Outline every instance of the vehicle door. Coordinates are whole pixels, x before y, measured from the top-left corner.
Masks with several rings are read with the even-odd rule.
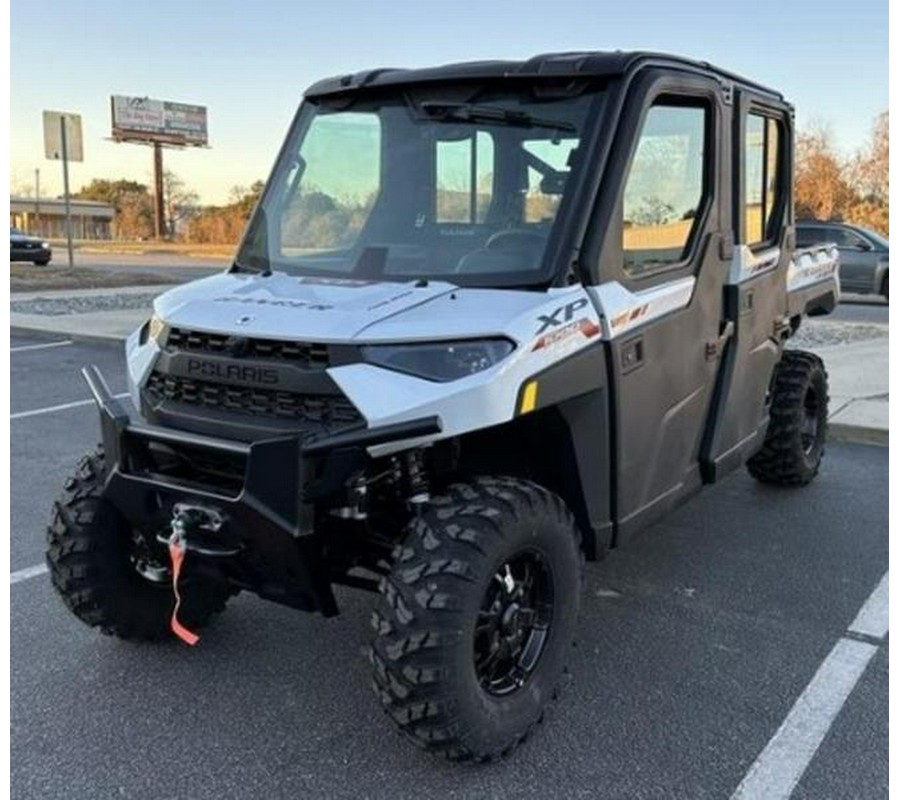
[[[597,214],[601,238],[597,284],[588,289],[602,317],[611,368],[614,479],[613,496],[619,541],[660,515],[701,484],[698,457],[717,368],[716,346],[722,314],[722,287],[728,267],[721,232],[723,162],[727,164],[726,117],[722,86],[711,78],[648,71],[630,91],[603,180]]]
[[[724,352],[702,457],[705,479],[712,482],[741,464],[759,448],[768,425],[768,407],[771,379],[780,357],[787,310],[787,273],[794,250],[793,213],[790,198],[792,111],[774,98],[738,89],[735,94],[732,139],[734,146],[731,219],[737,241],[728,274],[722,328],[732,334],[723,345]]]
[[[834,241],[838,247],[840,258],[840,276],[842,288],[852,292],[871,292],[875,290],[875,277],[878,255],[864,238],[852,231],[845,228],[833,227],[826,230],[826,238],[830,241]]]

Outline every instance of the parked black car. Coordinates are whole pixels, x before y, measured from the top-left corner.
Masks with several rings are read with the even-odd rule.
[[[10,261],[29,261],[40,266],[46,266],[52,259],[52,250],[50,244],[40,238],[31,236],[13,227],[10,227]]]
[[[806,247],[827,242],[836,244],[840,254],[840,282],[843,291],[855,293],[880,294],[888,300],[889,288],[889,241],[876,233],[854,225],[834,222],[801,221],[796,224],[798,248]]]

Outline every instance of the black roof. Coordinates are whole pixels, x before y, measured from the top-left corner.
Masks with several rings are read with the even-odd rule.
[[[712,76],[721,81],[740,85],[783,101],[782,95],[774,90],[702,61],[697,61],[669,54],[639,51],[610,51],[606,52],[574,52],[542,54],[523,61],[498,60],[456,63],[442,66],[416,69],[382,68],[328,78],[317,82],[307,90],[306,97],[319,97],[352,92],[363,88],[469,80],[508,78],[520,79],[610,77],[624,74],[645,66],[655,66]]]

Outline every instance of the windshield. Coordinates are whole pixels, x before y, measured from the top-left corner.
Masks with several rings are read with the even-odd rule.
[[[580,162],[579,142],[589,114],[595,114],[603,95],[595,90],[572,97],[537,99],[531,90],[480,91],[459,86],[439,92],[420,88],[401,96],[361,98],[337,108],[305,102],[237,255],[238,267],[336,279],[405,281],[439,279],[465,285],[525,285],[546,280],[544,256],[553,225]]]

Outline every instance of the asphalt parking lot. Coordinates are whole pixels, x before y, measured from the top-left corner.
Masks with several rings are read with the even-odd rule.
[[[452,797],[728,798],[735,791],[831,652],[888,570],[888,452],[886,448],[831,444],[817,482],[802,490],[774,490],[737,473],[648,530],[628,547],[587,568],[579,638],[564,696],[537,735],[502,763],[478,767],[450,765],[419,752],[397,737],[369,689],[368,666],[359,651],[369,635],[370,597],[352,589],[338,592],[344,613],[332,621],[308,616],[241,594],[192,650],[180,644],[138,645],[115,641],[81,625],[57,600],[46,574],[23,572],[43,561],[43,533],[53,498],[74,462],[98,440],[96,414],[76,370],[87,361],[100,364],[115,393],[125,390],[124,361],[118,348],[77,343],[46,348],[48,341],[14,336],[11,343],[11,786],[13,798],[107,798]],[[886,640],[868,637],[874,654],[833,721],[792,796],[812,800],[888,796],[888,660]]]

